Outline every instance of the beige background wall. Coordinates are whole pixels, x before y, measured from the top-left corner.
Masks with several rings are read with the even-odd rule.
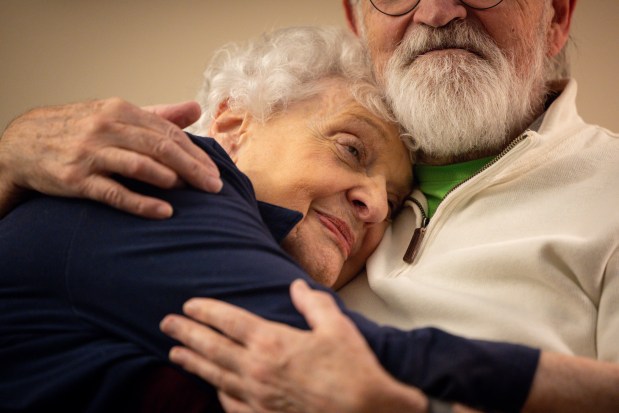
[[[16,115],[34,106],[118,95],[138,104],[147,104],[191,99],[200,83],[200,75],[214,48],[228,41],[241,40],[274,27],[301,24],[345,24],[340,0],[40,0],[0,0],[0,130]],[[579,0],[572,32],[578,46],[573,54],[574,74],[580,85],[579,103],[582,116],[587,120],[619,132],[619,0]]]

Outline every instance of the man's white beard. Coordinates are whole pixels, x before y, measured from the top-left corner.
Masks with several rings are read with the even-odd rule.
[[[498,153],[518,134],[522,132],[539,112],[545,95],[544,80],[544,68],[545,58],[543,37],[538,35],[534,44],[524,45],[516,57],[506,57],[492,39],[479,28],[461,20],[441,29],[419,26],[407,36],[386,65],[383,78],[387,95],[396,117],[410,137],[409,145],[412,150],[419,151],[423,161],[465,160],[471,155],[485,156]],[[515,59],[527,59],[527,73],[517,73]],[[423,54],[435,49],[463,49],[458,51],[448,50]]]

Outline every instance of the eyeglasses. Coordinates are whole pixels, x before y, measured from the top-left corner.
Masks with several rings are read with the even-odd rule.
[[[369,0],[375,9],[386,15],[396,17],[404,15],[410,12],[419,4],[420,0]],[[458,0],[463,4],[471,8],[478,10],[486,10],[495,7],[500,4],[503,0]]]

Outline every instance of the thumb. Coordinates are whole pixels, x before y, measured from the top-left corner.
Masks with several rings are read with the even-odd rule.
[[[201,114],[201,109],[198,103],[194,101],[187,101],[178,103],[147,106],[142,108],[142,109],[155,114],[173,123],[182,129],[196,122],[199,118]]]
[[[339,318],[341,318],[342,314],[335,301],[327,292],[311,289],[304,280],[298,279],[291,284],[290,291],[292,302],[295,307],[304,317],[308,324],[312,329],[321,328],[328,328],[332,327],[337,328]]]

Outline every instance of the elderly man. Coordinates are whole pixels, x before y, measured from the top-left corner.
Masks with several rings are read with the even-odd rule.
[[[468,0],[378,1],[344,2],[350,26],[367,44],[376,72],[387,90],[396,116],[411,136],[410,146],[417,151],[419,188],[368,265],[368,274],[344,289],[343,294],[349,305],[379,320],[401,326],[435,325],[468,336],[515,341],[589,359],[549,354],[543,356],[526,409],[532,411],[617,411],[619,374],[618,362],[619,320],[615,314],[619,296],[619,226],[614,205],[619,196],[614,180],[618,172],[619,145],[616,136],[580,120],[574,106],[576,84],[565,80],[567,68],[564,52],[575,0]],[[329,341],[326,332],[346,322],[320,298],[307,293],[302,299],[318,306],[307,313],[316,332],[296,340],[298,332],[251,319],[246,334],[229,333],[245,346],[233,347],[235,363],[224,363],[225,369],[193,352],[177,352],[174,359],[207,378],[218,378],[240,411],[255,409],[272,394],[283,394],[296,407],[299,395],[318,394],[324,383],[338,383],[348,389],[362,389],[371,375],[351,375],[342,367],[320,375],[320,366],[329,366],[327,353],[312,353]],[[171,185],[178,175],[195,183],[200,169],[195,159],[181,169],[179,159],[188,157],[179,143],[164,160],[156,150],[172,127],[153,135],[153,144],[139,144],[142,155],[126,155],[124,146],[93,155],[103,166],[93,171],[95,176],[120,157],[154,182]],[[104,181],[101,185],[85,186],[82,192],[135,212],[141,210],[154,217],[171,213],[164,203],[144,198]],[[235,371],[244,372],[243,360],[264,360],[271,370],[289,388],[297,388],[301,376],[304,392],[273,393],[265,386],[252,386],[251,375],[234,376]],[[229,308],[221,315],[217,302],[204,309],[190,309],[190,314],[224,330],[231,319],[236,327],[249,319]],[[163,324],[167,331],[201,351],[195,340],[209,332],[175,317]],[[44,109],[25,116],[8,129],[3,140],[8,149],[24,129],[53,116]],[[279,363],[270,363],[263,348],[251,341],[278,330],[277,352]],[[71,119],[61,125],[81,131],[79,117],[97,112],[86,104],[62,108]],[[302,411],[312,411],[312,400],[320,399],[324,410],[343,411],[337,397],[305,397]],[[16,177],[11,187],[38,187],[40,178]],[[311,375],[295,375],[294,367],[303,372],[315,371],[320,381],[307,380]],[[77,162],[73,173],[89,175],[91,170]],[[370,356],[359,352],[346,355],[349,362]],[[85,141],[102,129],[89,129]],[[49,132],[61,127],[58,123],[46,126]],[[340,345],[354,338],[338,336]],[[132,168],[113,167],[129,174]],[[325,363],[317,366],[315,354]],[[135,117],[148,116],[135,111]]]
[[[368,266],[368,275],[347,288],[343,295],[350,305],[381,321],[402,326],[438,325],[465,335],[522,342],[549,350],[619,362],[619,225],[615,204],[619,197],[616,185],[619,147],[616,135],[582,122],[575,109],[576,83],[563,78],[569,70],[564,49],[575,1],[472,0],[462,1],[375,1],[344,2],[352,29],[361,35],[369,48],[375,68],[386,88],[398,120],[411,136],[411,144],[417,151],[419,192],[412,196],[409,210],[402,216]]]

